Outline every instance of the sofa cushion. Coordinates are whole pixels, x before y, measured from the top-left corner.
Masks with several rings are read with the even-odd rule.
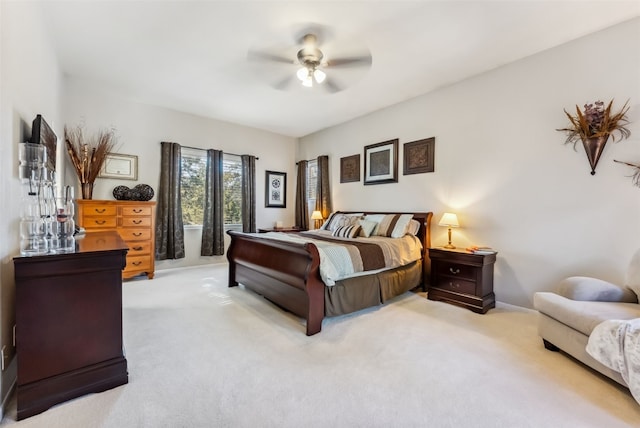
[[[625,281],[625,285],[634,291],[640,301],[640,250],[637,250],[633,256],[630,263],[626,274]]]
[[[633,291],[626,287],[622,287],[596,278],[575,276],[564,279],[560,282],[555,290],[557,294],[573,300],[590,301],[638,303],[638,299]]]
[[[614,319],[626,320],[636,318],[640,318],[640,306],[636,303],[632,303],[581,301],[572,300],[551,292],[538,292],[534,294],[534,307],[540,312],[588,336],[598,324],[607,320]]]

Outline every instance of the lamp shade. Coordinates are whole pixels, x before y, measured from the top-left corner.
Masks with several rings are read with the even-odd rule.
[[[452,213],[444,213],[438,224],[439,226],[454,227],[459,227],[459,224],[458,219],[456,214]]]
[[[311,219],[316,220],[323,220],[323,217],[320,211],[313,211],[311,218]]]

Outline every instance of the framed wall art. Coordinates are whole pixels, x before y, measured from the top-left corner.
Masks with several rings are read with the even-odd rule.
[[[340,159],[340,183],[356,182],[360,181],[360,154],[344,157]]]
[[[434,172],[434,159],[435,137],[424,139],[403,144],[403,175],[418,174],[423,173]]]
[[[397,177],[398,157],[398,138],[383,142],[365,146],[364,151],[364,185],[389,183],[398,181]]]
[[[286,208],[286,173],[282,172],[266,171],[265,184],[266,182],[265,199],[265,207]]]
[[[105,161],[102,165],[98,175],[99,178],[108,178],[132,180],[137,180],[137,170],[138,158],[134,155],[128,155],[113,153],[108,153],[105,157]]]

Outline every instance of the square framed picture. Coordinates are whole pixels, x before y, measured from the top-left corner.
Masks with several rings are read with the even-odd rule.
[[[360,154],[344,157],[340,159],[340,183],[356,182],[360,181]]]
[[[364,185],[389,183],[398,181],[397,175],[398,163],[398,138],[383,142],[365,146],[364,151]]]
[[[403,175],[418,174],[423,173],[434,172],[434,159],[435,137],[425,139],[403,144]]]
[[[265,207],[286,208],[286,172],[266,171],[265,184],[266,182],[265,197]]]
[[[138,157],[134,155],[128,155],[113,153],[108,153],[106,156],[98,175],[99,178],[108,178],[132,180],[137,180],[137,173]]]

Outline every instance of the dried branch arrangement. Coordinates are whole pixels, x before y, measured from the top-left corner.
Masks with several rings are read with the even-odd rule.
[[[631,167],[635,169],[635,171],[631,176],[633,185],[640,187],[640,165],[635,164],[622,161],[614,160],[614,162],[620,163]]]
[[[573,143],[575,149],[576,143],[591,138],[603,137],[611,135],[614,142],[616,130],[620,135],[620,139],[627,138],[632,134],[626,126],[629,124],[626,114],[629,109],[628,100],[618,112],[612,113],[612,108],[613,100],[611,100],[605,109],[603,101],[597,101],[593,104],[585,104],[583,113],[576,104],[576,115],[574,116],[565,110],[564,111],[571,124],[568,128],[557,129],[557,131],[567,132],[567,137],[565,143]]]
[[[83,126],[78,126],[71,128],[65,126],[64,130],[66,147],[80,183],[93,183],[97,177],[102,165],[105,161],[107,154],[112,151],[116,142],[113,130],[100,130],[96,136],[85,141]]]

